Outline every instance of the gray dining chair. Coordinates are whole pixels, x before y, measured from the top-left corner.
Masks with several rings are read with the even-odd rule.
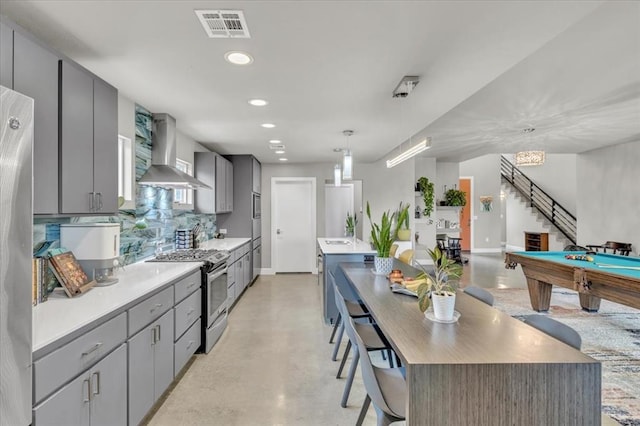
[[[551,336],[579,350],[581,349],[581,337],[578,332],[569,326],[544,315],[533,314],[525,316],[522,318],[525,324],[527,324],[542,331]]]
[[[352,290],[345,288],[346,278],[340,269],[336,267],[335,271],[330,271],[328,275],[329,277],[329,284],[333,287],[340,285],[341,289],[341,293],[345,296],[345,303],[350,316],[356,318],[371,318],[370,314],[364,305],[357,299]],[[337,357],[344,332],[344,327],[343,318],[336,301],[336,305],[338,308],[338,313],[330,339],[329,343],[332,343],[334,336],[337,330],[337,339],[335,340],[334,349],[331,357],[332,361],[337,361]],[[338,279],[336,279],[334,274],[338,274]]]
[[[470,286],[463,289],[463,292],[485,303],[490,306],[493,306],[494,302],[494,296],[488,291],[482,288],[474,286]]]
[[[338,371],[336,378],[340,378],[342,371],[347,359],[350,349],[353,348],[353,353],[351,365],[349,369],[341,402],[343,408],[347,406],[348,399],[359,360],[361,349],[365,355],[368,351],[387,350],[391,350],[389,344],[378,329],[376,325],[369,323],[359,323],[353,322],[354,318],[349,315],[344,298],[338,286],[334,286],[335,297],[337,306],[342,315],[344,328],[349,340]],[[355,336],[357,332],[363,341],[363,349],[359,348],[355,343]]]
[[[373,365],[368,355],[366,347],[362,337],[359,333],[352,318],[348,318],[347,321],[354,326],[355,333],[354,334],[356,345],[363,354],[360,361],[362,376],[367,395],[360,414],[357,425],[360,426],[368,408],[370,402],[373,403],[377,416],[377,426],[388,426],[397,421],[405,420],[406,414],[406,401],[407,397],[406,382],[402,369],[398,367],[390,368],[384,368]]]

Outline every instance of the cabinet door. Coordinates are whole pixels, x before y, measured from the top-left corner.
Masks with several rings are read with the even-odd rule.
[[[59,58],[49,51],[20,34],[16,32],[14,36],[14,90],[24,94],[34,99],[33,174],[34,178],[33,193],[33,204],[34,214],[58,214],[58,148],[58,102],[59,98],[58,87]]]
[[[60,187],[61,213],[90,213],[94,211],[93,188],[93,77],[65,61],[61,61],[60,114],[61,135],[60,146],[60,174],[61,178]]]
[[[242,287],[246,287],[251,281],[253,270],[252,272],[251,257],[251,253],[250,251],[245,254],[244,259],[244,286]]]
[[[231,212],[233,211],[233,165],[230,161],[226,161],[226,178],[225,187],[226,211]]]
[[[260,194],[261,192],[261,163],[256,159],[252,157],[252,192]]]
[[[2,22],[0,22],[0,85],[13,89],[13,30]]]
[[[173,310],[168,310],[160,319],[156,321],[157,327],[157,339],[154,348],[154,368],[155,372],[154,385],[154,402],[158,399],[171,383],[174,377],[174,319]]]
[[[222,157],[216,155],[215,162],[215,191],[216,213],[226,212],[226,160]]]
[[[252,266],[253,272],[252,279],[254,279],[259,275],[259,271],[261,267],[261,246],[259,246],[252,250],[254,251],[253,252]]]
[[[94,178],[93,187],[96,194],[96,211],[103,213],[116,213],[118,209],[118,159],[117,155],[118,143],[118,107],[117,90],[113,87],[100,80],[94,79],[93,98],[94,102],[93,117],[94,124],[93,139],[94,152],[93,171]]]
[[[157,333],[154,329],[156,323],[153,323],[142,330],[128,341],[128,379],[129,425],[138,425],[142,419],[152,406],[155,400],[154,391],[154,364],[153,360],[154,352],[154,337]]]
[[[96,365],[91,371],[91,390],[92,396],[90,412],[91,420],[91,426],[100,426],[125,425],[127,421],[127,374],[126,344],[122,344],[119,348]]]
[[[33,413],[34,426],[51,426],[69,425],[88,426],[90,423],[90,378],[88,374],[83,374],[62,388],[48,399],[34,408]]]
[[[242,288],[244,284],[244,263],[245,263],[244,259],[244,255],[242,255],[240,259],[236,262],[236,268],[235,272],[236,282],[236,288]]]

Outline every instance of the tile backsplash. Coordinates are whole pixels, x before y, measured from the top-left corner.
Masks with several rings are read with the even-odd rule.
[[[34,234],[33,239],[35,244],[44,241],[60,241],[60,224],[69,223],[94,223],[107,222],[120,224],[120,260],[123,265],[133,263],[154,255],[158,245],[165,251],[174,249],[174,237],[176,229],[191,229],[197,224],[201,225],[201,240],[212,239],[216,231],[216,216],[209,214],[197,214],[192,211],[173,208],[173,190],[169,189],[136,185],[136,210],[120,210],[118,216],[93,216],[60,218],[34,219]],[[151,159],[151,144],[152,116],[150,112],[136,104],[136,181],[146,171]]]

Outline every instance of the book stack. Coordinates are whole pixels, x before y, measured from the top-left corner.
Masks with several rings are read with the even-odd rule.
[[[69,297],[73,297],[79,294],[86,292],[96,284],[96,280],[90,280],[79,264],[72,252],[66,252],[49,257],[50,269],[51,269]]]
[[[33,258],[32,277],[32,302],[34,306],[47,300],[49,284],[53,278],[53,274],[50,268],[48,259],[44,257]]]

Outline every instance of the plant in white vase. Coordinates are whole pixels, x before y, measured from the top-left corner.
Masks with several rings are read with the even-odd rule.
[[[455,307],[456,288],[463,271],[462,266],[453,260],[448,258],[444,252],[439,247],[435,247],[434,250],[427,250],[429,255],[434,263],[434,274],[431,276],[423,271],[424,276],[428,280],[417,288],[419,309],[423,312],[427,311],[431,303],[433,304],[433,314],[437,320],[446,321],[452,321],[454,317]]]
[[[345,230],[345,235],[348,237],[355,237],[355,229],[358,223],[358,221],[356,213],[353,214],[353,217],[348,211],[346,215]]]
[[[390,250],[394,240],[397,231],[392,226],[395,216],[395,212],[391,214],[388,210],[382,214],[380,224],[374,223],[371,218],[370,204],[367,202],[366,212],[371,225],[371,243],[378,254],[374,258],[376,273],[385,275],[391,272],[393,264],[393,258],[390,257]]]

